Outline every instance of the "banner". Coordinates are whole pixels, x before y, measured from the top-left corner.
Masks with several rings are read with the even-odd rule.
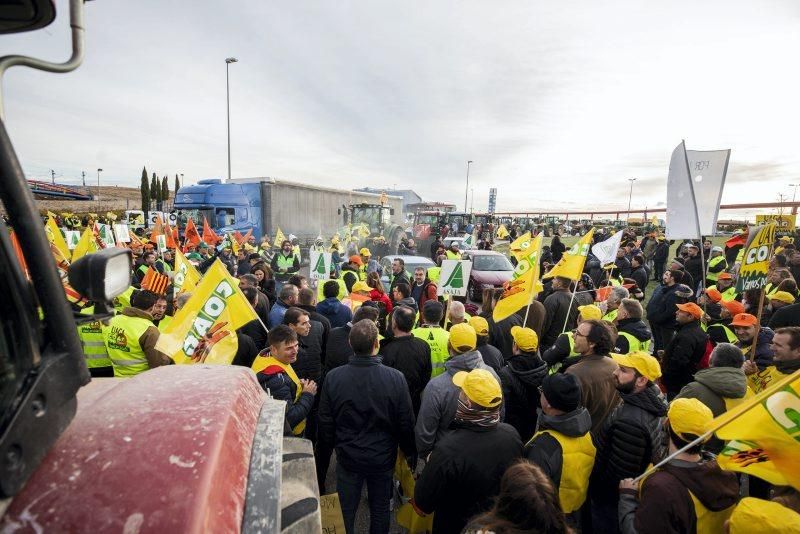
[[[769,224],[751,229],[744,251],[736,282],[736,292],[741,293],[754,289],[761,289],[767,285],[767,273],[769,269],[769,264],[771,248],[775,238],[776,226],[774,222]]]
[[[113,230],[111,226],[106,224],[97,223],[97,227],[98,235],[100,239],[106,247],[116,247],[116,239]]]
[[[543,277],[550,278],[558,276],[575,280],[579,280],[583,272],[584,265],[589,252],[594,231],[593,227],[589,232],[582,237],[570,250],[564,253],[560,261]]]
[[[258,317],[239,288],[237,280],[232,277],[218,258],[207,271],[184,306],[176,313],[171,322],[161,334],[156,344],[156,349],[168,355],[178,364],[204,363],[219,364],[230,364],[235,356],[238,345],[235,330]]]
[[[756,216],[756,225],[764,225],[771,222],[775,222],[778,231],[787,231],[794,230],[796,225],[796,215],[792,214],[778,215],[780,214],[760,214]]]
[[[615,262],[617,253],[620,247],[623,232],[621,229],[607,240],[597,243],[591,247],[591,252],[600,262],[600,266]]]
[[[338,493],[334,493],[320,496],[320,510],[322,530],[323,534],[345,534],[345,529],[343,516],[339,499]]]
[[[127,224],[116,224],[116,222],[113,226],[114,232],[116,236],[117,241],[121,243],[127,243],[131,241],[129,229]]]
[[[725,181],[730,154],[730,150],[701,151],[687,151],[683,140],[674,150],[670,161],[667,188],[666,239],[700,239],[698,232],[698,215],[700,233],[707,235],[715,235],[720,202]],[[692,188],[697,205],[696,210],[692,198]]]
[[[278,226],[278,228],[276,234],[276,236],[274,242],[275,242],[277,247],[281,247],[286,238],[284,234]]]
[[[78,244],[80,240],[81,236],[81,232],[72,230],[65,231],[66,237],[66,242],[69,250],[74,250]]]
[[[441,271],[439,281],[445,281],[437,286],[437,295],[467,296],[467,290],[472,266],[472,262],[468,260],[443,260],[441,267]]]
[[[72,257],[71,261],[73,262],[87,254],[95,252],[98,250],[93,231],[91,228],[87,227],[82,234],[78,243],[72,252]]]
[[[516,278],[503,285],[504,292],[494,309],[492,317],[496,323],[512,315],[521,309],[529,305],[531,301],[541,289],[541,284],[539,280],[540,268],[540,254],[542,243],[542,234],[540,233],[531,244],[530,251],[525,260],[520,261],[515,269]]]
[[[69,250],[70,250],[55,220],[55,215],[48,211],[48,219],[45,227],[45,231],[48,241],[54,245],[55,245],[65,258],[69,258],[70,255]]]
[[[156,236],[156,240],[158,249],[159,251],[163,252],[167,250],[167,240],[166,235],[162,234]]]
[[[311,250],[310,253],[310,268],[311,266],[310,275],[311,279],[321,281],[330,279],[332,257],[332,253],[327,253]]]
[[[531,233],[528,231],[520,236],[509,244],[509,249],[512,255],[519,261],[525,259],[528,255],[532,240]]]
[[[538,236],[525,245],[526,255],[518,258],[518,262],[512,276],[513,281],[525,274],[530,269],[536,269],[535,280],[538,282],[540,278],[540,259],[543,240],[541,232]]]
[[[175,250],[175,274],[173,278],[174,294],[176,295],[182,292],[192,292],[201,279],[201,275],[194,266],[190,263],[179,249]]]

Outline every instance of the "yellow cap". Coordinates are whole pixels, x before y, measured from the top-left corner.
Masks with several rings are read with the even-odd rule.
[[[776,300],[788,304],[793,304],[795,301],[795,297],[788,292],[784,291],[777,291],[771,295],[767,295],[767,298],[771,301]]]
[[[612,359],[621,366],[635,369],[637,372],[651,381],[655,381],[662,375],[660,365],[657,359],[645,352],[638,351],[626,354],[611,354]]]
[[[369,249],[365,247],[360,249],[359,254],[362,256],[371,257],[371,253]]]
[[[480,316],[473,316],[469,318],[468,324],[474,328],[478,336],[488,336],[489,332],[489,328],[488,323],[486,319]]]
[[[603,314],[601,310],[598,306],[593,304],[578,306],[579,313],[584,320],[599,320],[602,318]]]
[[[353,293],[357,292],[362,291],[370,292],[372,289],[366,282],[362,281],[357,281],[352,287],[351,292]]]
[[[499,406],[502,401],[502,391],[498,382],[489,371],[482,369],[475,369],[469,372],[460,371],[455,374],[452,379],[453,383],[460,388],[471,401],[483,407],[492,408]]]
[[[676,434],[687,441],[695,439],[690,437],[690,435],[698,437],[706,433],[714,417],[712,412],[707,406],[697,399],[691,398],[680,398],[672,401],[669,408],[667,416],[672,430]]]
[[[730,516],[729,529],[730,534],[762,534],[778,532],[785,534],[800,534],[800,514],[776,502],[750,497],[745,497],[737,505]]]
[[[534,352],[538,349],[539,341],[538,336],[534,330],[518,326],[513,326],[510,332],[515,343],[522,351],[529,352]]]
[[[477,342],[477,334],[475,328],[466,323],[461,323],[452,326],[449,333],[449,342],[451,347],[459,353],[463,353],[475,349]]]

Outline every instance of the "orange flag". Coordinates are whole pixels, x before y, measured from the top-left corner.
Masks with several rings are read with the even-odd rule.
[[[164,233],[163,225],[160,216],[158,216],[154,225],[151,231],[150,237],[150,241],[155,242],[158,235],[163,235]]]
[[[191,245],[195,246],[199,245],[202,240],[193,220],[188,218],[184,233],[185,239],[184,245]]]
[[[207,244],[211,246],[215,246],[220,239],[210,226],[204,216],[203,233],[202,240]]]
[[[251,227],[243,237],[239,232],[236,232],[238,241],[240,245],[244,245],[252,234],[253,230]]]
[[[233,232],[235,233],[233,234],[235,239],[238,244],[242,244],[244,237],[238,230]]]
[[[24,273],[26,278],[30,279],[26,261],[17,237],[16,233],[11,229],[10,235],[12,247],[19,261]]]
[[[177,241],[175,238],[174,231],[166,220],[164,229],[166,237],[166,242],[167,248],[173,249],[177,248]]]

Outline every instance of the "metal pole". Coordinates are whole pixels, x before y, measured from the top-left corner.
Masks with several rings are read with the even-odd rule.
[[[796,199],[796,194],[798,185],[800,185],[800,184],[789,184],[790,187],[794,187],[794,189],[792,199],[792,203],[794,203]]]
[[[630,217],[631,202],[632,198],[632,193],[633,185],[637,178],[629,178],[630,184],[629,200],[628,207],[628,217]]]
[[[99,217],[100,203],[100,174],[103,170],[102,168],[98,168],[97,171],[97,203],[98,215]]]
[[[239,61],[235,58],[231,57],[225,59],[226,65],[226,98],[227,120],[227,148],[228,170],[228,181],[231,181],[231,164],[230,141],[230,110],[229,87],[229,64]]]
[[[470,159],[467,163],[466,183],[465,194],[465,213],[469,212],[468,211],[468,205],[469,183],[469,176],[470,166],[473,161],[471,160]]]

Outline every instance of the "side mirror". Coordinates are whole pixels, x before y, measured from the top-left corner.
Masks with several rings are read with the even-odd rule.
[[[70,285],[79,293],[90,300],[97,302],[108,302],[125,291],[130,286],[131,276],[131,264],[132,254],[130,250],[113,247],[104,249],[92,254],[87,255],[79,259],[69,266],[68,273]]]
[[[16,0],[12,2],[3,2],[4,6],[0,10],[0,34],[15,33],[36,30],[47,26],[52,23],[56,15],[53,0]]]

